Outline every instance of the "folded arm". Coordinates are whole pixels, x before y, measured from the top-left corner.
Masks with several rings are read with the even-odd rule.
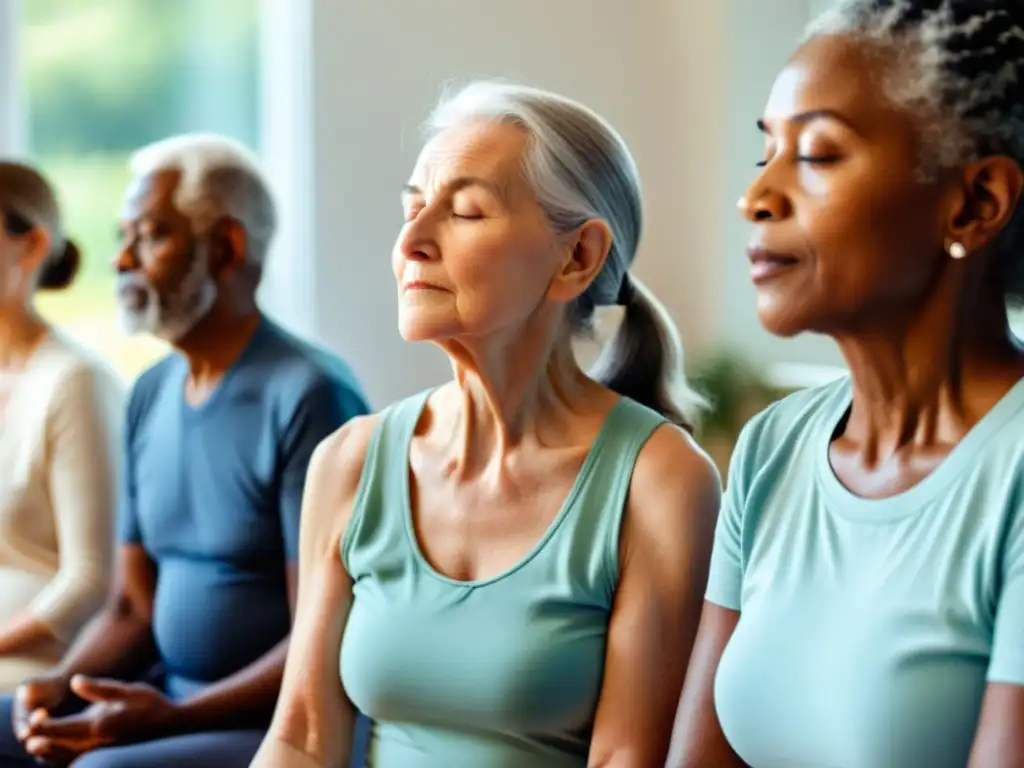
[[[265,723],[267,716],[272,712],[280,690],[290,640],[286,637],[260,658],[232,675],[209,686],[176,707],[176,716],[170,727],[175,732],[186,733],[202,730],[243,728]],[[297,586],[297,574],[295,566],[289,565],[287,571],[289,602],[294,603]]]
[[[75,675],[129,679],[140,675],[155,663],[158,658],[152,632],[152,613],[156,582],[156,566],[139,544],[123,544],[118,555],[114,587],[105,605],[88,625],[57,667],[56,673],[68,679]]]

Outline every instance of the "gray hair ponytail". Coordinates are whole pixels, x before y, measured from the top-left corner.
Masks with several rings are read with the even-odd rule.
[[[613,390],[659,412],[674,423],[692,430],[703,401],[688,387],[683,372],[683,354],[679,333],[663,305],[627,271],[635,259],[642,228],[642,199],[637,167],[623,140],[607,122],[586,107],[561,96],[526,86],[479,80],[442,99],[426,123],[428,137],[476,118],[520,126],[530,138],[522,169],[555,233],[569,232],[594,218],[605,221],[614,239],[606,263],[591,285],[568,310],[573,334],[592,332],[595,307],[621,305],[626,310],[617,334],[604,351],[594,372],[595,378]]]

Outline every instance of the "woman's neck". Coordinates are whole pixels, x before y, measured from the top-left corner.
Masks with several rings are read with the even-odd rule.
[[[545,333],[522,335],[508,344],[498,344],[490,341],[477,350],[465,346],[449,351],[459,392],[457,410],[452,432],[453,446],[457,455],[453,460],[457,471],[473,474],[497,459],[499,463],[525,440],[535,436],[540,428],[561,422],[568,413],[578,411],[590,399],[597,401],[604,391],[580,369],[568,338],[545,340]]]
[[[894,330],[867,330],[837,338],[853,379],[853,403],[843,436],[857,443],[877,458],[889,456],[908,446],[930,447],[941,444],[954,445],[1024,374],[1024,351],[1011,335],[1004,311],[997,317],[981,312],[944,323],[940,318],[925,316]]]
[[[0,307],[0,369],[17,369],[24,365],[38,346],[50,332],[48,326],[34,310],[21,304]]]

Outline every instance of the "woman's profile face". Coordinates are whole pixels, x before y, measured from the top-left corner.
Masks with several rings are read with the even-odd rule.
[[[17,222],[17,231],[12,231],[7,222],[7,216],[0,210],[0,299],[9,300],[19,295],[28,289],[30,278],[39,267],[44,259],[50,241],[45,232],[37,228],[22,232],[22,222]]]
[[[546,289],[558,270],[564,255],[521,171],[527,136],[519,128],[480,120],[443,131],[426,145],[401,196],[405,222],[393,251],[392,263],[398,291],[400,331],[406,340],[433,340],[486,336],[522,326],[545,305]]]
[[[944,253],[944,211],[948,209],[948,187],[923,182],[917,172],[921,151],[912,117],[892,107],[878,87],[879,61],[846,37],[813,37],[801,48],[777,78],[759,124],[766,141],[760,169],[740,206],[754,226],[750,241],[751,275],[756,287],[757,311],[766,329],[786,337],[805,331],[840,333],[865,321],[906,311],[907,305],[917,306],[928,296],[948,258]]]

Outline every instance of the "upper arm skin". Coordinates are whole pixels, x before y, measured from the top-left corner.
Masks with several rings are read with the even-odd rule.
[[[977,730],[968,768],[1024,768],[1024,686],[1004,683],[989,683],[986,688]]]
[[[609,627],[604,676],[590,754],[590,767],[628,768],[664,764],[676,708],[699,619],[721,493],[720,478],[708,459],[683,431],[665,425],[656,431],[640,453],[632,479],[620,541],[620,579]]]
[[[287,754],[299,753],[311,764],[319,766],[348,765],[355,713],[345,694],[340,678],[339,655],[341,642],[352,599],[352,582],[341,561],[340,542],[349,520],[376,417],[355,418],[320,444],[311,460],[304,495],[299,544],[298,603],[281,693],[262,753],[253,764],[278,765],[272,757],[281,744]]]
[[[126,543],[120,546],[117,553],[114,581],[105,607],[96,615],[79,636],[60,663],[59,669],[62,673],[98,676],[130,676],[142,673],[156,661],[156,651],[152,634],[152,620],[156,581],[156,566],[140,544]]]
[[[705,601],[695,644],[686,676],[686,682],[680,702],[667,768],[744,768],[745,764],[734,752],[723,734],[716,712],[714,700],[714,683],[720,659],[739,622],[740,613]]]
[[[115,609],[120,613],[127,613],[151,626],[157,579],[156,566],[143,547],[139,544],[127,543],[119,546],[112,593],[112,598]]]

